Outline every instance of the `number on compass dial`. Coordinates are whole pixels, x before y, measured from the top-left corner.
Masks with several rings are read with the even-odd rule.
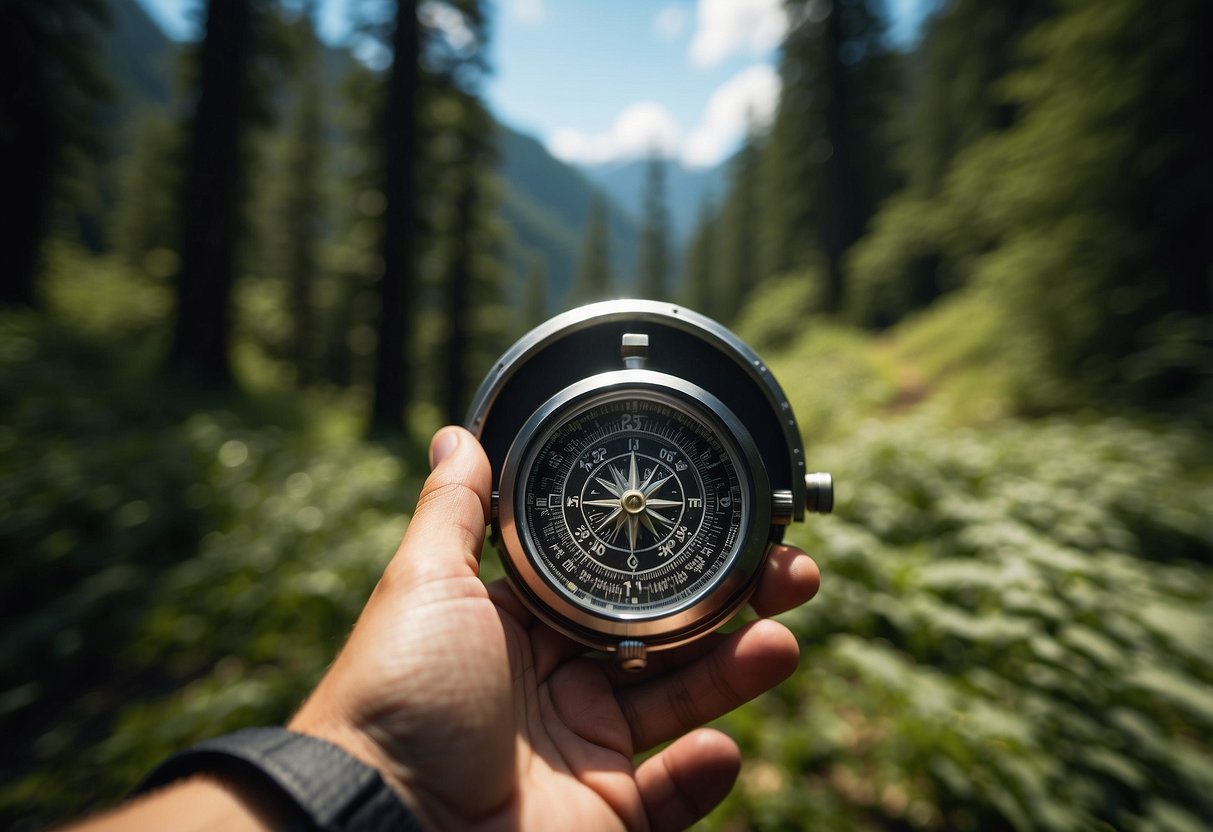
[[[577,412],[548,432],[522,477],[524,528],[540,572],[563,594],[586,606],[607,611],[621,608],[637,612],[665,612],[695,598],[720,577],[735,555],[743,514],[743,492],[736,461],[739,457],[688,404],[620,397]]]

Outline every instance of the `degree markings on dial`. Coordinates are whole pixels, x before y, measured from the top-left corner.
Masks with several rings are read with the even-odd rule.
[[[711,424],[680,408],[636,398],[617,398],[585,411],[550,434],[552,441],[535,461],[531,491],[559,495],[558,501],[547,500],[550,507],[560,507],[552,524],[538,529],[540,506],[533,506],[531,533],[559,584],[591,606],[615,607],[621,604],[671,604],[694,593],[727,565],[734,535],[727,532],[739,506],[732,455],[713,433]],[[588,466],[602,459],[596,452],[601,446],[615,455],[606,465]],[[601,541],[592,547],[571,530],[584,522],[589,541]],[[628,491],[639,491],[645,502],[623,506]],[[719,502],[722,488],[733,495],[733,512]],[[623,552],[617,544],[626,534],[629,539]],[[614,556],[601,546],[604,541],[613,545]],[[566,553],[553,562],[551,552],[562,550]],[[650,535],[652,544],[638,553],[635,546],[647,544]],[[671,479],[679,484],[669,491]]]

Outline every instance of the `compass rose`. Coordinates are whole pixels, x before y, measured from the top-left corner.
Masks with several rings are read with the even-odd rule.
[[[600,500],[587,500],[582,505],[606,508],[608,512],[595,529],[595,533],[606,538],[607,542],[612,544],[626,531],[629,550],[634,553],[642,526],[657,542],[674,528],[676,522],[663,514],[660,510],[681,509],[685,503],[681,501],[657,498],[653,495],[674,475],[658,476],[658,468],[654,466],[643,481],[640,479],[635,450],[629,456],[627,474],[613,465],[606,466],[612,480],[596,476],[595,480],[607,490],[611,497]]]

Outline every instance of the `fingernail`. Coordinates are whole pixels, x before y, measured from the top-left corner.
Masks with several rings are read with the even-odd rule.
[[[434,436],[430,448],[430,465],[432,470],[454,451],[460,442],[460,430],[449,427],[441,430]]]

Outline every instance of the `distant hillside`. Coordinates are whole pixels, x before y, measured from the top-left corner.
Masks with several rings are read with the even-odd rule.
[[[169,107],[176,78],[178,49],[135,0],[109,0],[110,18],[109,31],[103,42],[103,59],[114,95],[113,101],[104,108],[104,122],[109,131],[109,150],[116,157],[129,152],[135,126],[142,112]]]
[[[519,276],[525,273],[531,252],[539,252],[547,262],[550,312],[563,308],[565,294],[574,277],[594,187],[582,173],[550,156],[540,143],[503,125],[499,128],[498,169],[501,184],[502,216],[510,232],[510,260]],[[142,112],[171,107],[180,45],[168,38],[135,0],[110,0],[112,23],[105,44],[104,60],[118,97],[105,115],[112,151],[117,158],[128,153],[135,125]],[[634,221],[624,210],[612,205],[610,212],[612,266],[622,291],[627,288],[636,258],[638,232]],[[339,90],[341,76],[353,61],[347,51],[330,47],[323,56],[327,89]]]
[[[676,161],[669,161],[666,166],[666,200],[676,241],[684,244],[693,232],[702,200],[709,197],[718,202],[722,199],[726,186],[727,162],[708,168],[689,168]],[[640,159],[626,162],[579,166],[579,170],[604,191],[619,205],[639,220],[642,215],[643,196],[648,160]]]
[[[553,158],[538,141],[501,125],[499,129],[500,174],[504,182],[503,215],[513,232],[519,258],[525,258],[527,250],[539,250],[547,257],[551,311],[562,308],[564,296],[574,277],[594,188],[588,179],[575,169]],[[609,209],[612,269],[619,289],[626,293],[636,259],[638,232],[634,221],[614,204]]]

